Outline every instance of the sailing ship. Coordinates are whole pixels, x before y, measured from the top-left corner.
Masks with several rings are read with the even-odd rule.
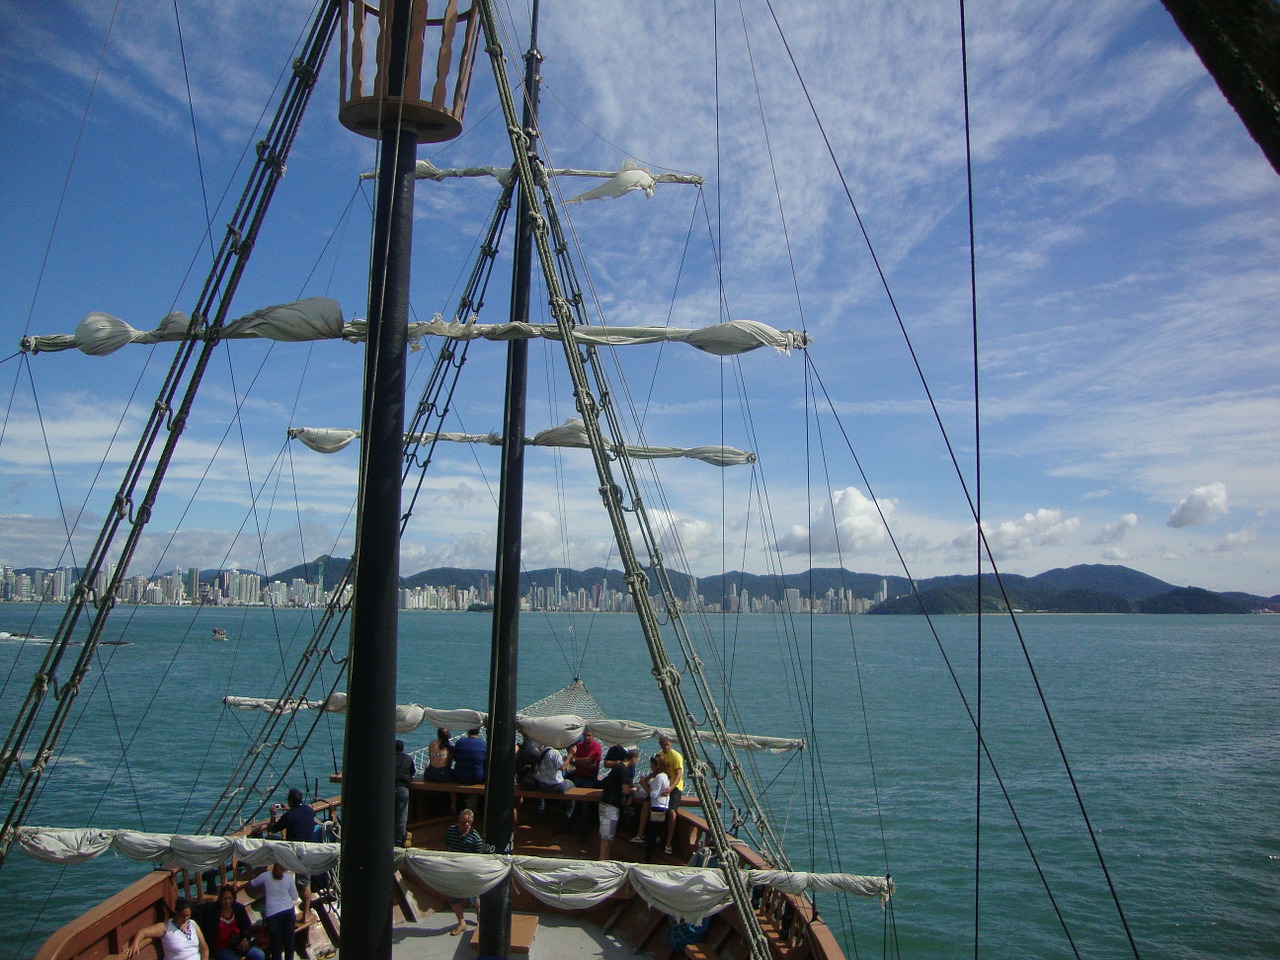
[[[348,738],[342,774],[341,910],[325,932],[352,956],[380,956],[390,949],[391,884],[369,881],[395,874],[449,893],[437,856],[394,853],[390,840],[389,765],[395,718],[395,626],[398,611],[398,540],[404,520],[400,487],[442,444],[458,440],[428,416],[403,424],[405,350],[420,337],[445,337],[419,406],[427,415],[453,412],[451,370],[462,369],[464,346],[479,337],[511,342],[503,429],[494,435],[505,460],[498,523],[507,528],[496,552],[493,692],[485,717],[493,744],[514,741],[516,716],[511,637],[519,609],[521,463],[526,445],[520,368],[527,337],[543,337],[560,346],[578,416],[563,425],[593,460],[590,483],[610,516],[611,537],[655,662],[653,668],[675,737],[690,754],[707,739],[714,744],[707,760],[690,764],[701,809],[684,811],[672,868],[707,850],[712,867],[688,868],[699,884],[720,876],[715,907],[733,901],[704,945],[688,948],[703,955],[839,958],[840,946],[801,887],[810,882],[859,891],[892,906],[889,877],[831,875],[812,882],[792,871],[763,814],[721,792],[708,775],[737,775],[739,742],[720,718],[695,670],[701,655],[683,632],[682,608],[696,603],[659,562],[675,531],[656,528],[644,513],[634,463],[690,450],[649,443],[642,408],[630,423],[607,398],[634,399],[620,388],[610,391],[605,358],[631,340],[687,341],[694,335],[649,324],[591,330],[589,295],[556,199],[558,177],[585,171],[559,167],[544,149],[535,103],[541,53],[530,43],[523,86],[509,83],[504,57],[512,57],[511,39],[485,0],[467,6],[448,2],[442,17],[430,18],[425,4],[383,3],[382,16],[404,20],[394,29],[363,4],[322,4],[289,77],[278,118],[256,149],[258,161],[197,309],[143,333],[99,315],[65,342],[35,338],[32,351],[173,342],[175,354],[202,371],[221,340],[263,336],[265,330],[324,328],[327,338],[367,343],[363,406],[360,453],[358,558],[316,635],[321,644],[345,633],[342,616],[351,611],[347,703],[349,728],[370,734],[365,747]],[[230,319],[229,294],[258,238],[261,207],[282,180],[300,113],[337,33],[346,126],[379,140],[381,153],[368,320],[347,324],[323,301],[296,301]],[[416,323],[409,315],[408,237],[395,235],[411,218],[408,170],[432,184],[479,175],[503,188],[453,320]],[[274,784],[220,802],[219,826],[242,822],[229,848],[211,843],[194,859],[171,846],[156,856],[181,866],[146,878],[53,937],[40,957],[68,957],[120,952],[124,938],[158,916],[182,887],[200,896],[204,861],[231,878],[285,850],[252,842],[265,831],[259,817]],[[511,152],[488,167],[448,167],[416,157],[418,142],[442,142],[461,131],[473,58],[489,59]],[[665,956],[671,949],[651,915],[657,898],[644,871],[615,872],[639,897],[592,871],[592,918],[633,938],[634,948]],[[529,277],[514,287],[510,320],[485,325],[479,317],[506,209],[517,212],[515,263],[538,254],[548,323],[529,323]],[[521,863],[518,905],[582,906],[582,891],[552,892],[569,871],[580,878],[588,867]],[[100,540],[80,590],[81,609],[93,622],[87,647],[102,641],[105,617],[129,564],[121,562],[103,591],[95,582],[112,554]],[[581,191],[582,201],[657,192],[662,184],[697,183],[697,177],[658,174],[630,161],[609,172],[604,186]],[[709,352],[730,356],[736,342],[800,352],[810,345],[808,334],[728,320]],[[499,854],[519,851],[512,817],[514,778],[501,767],[484,790],[490,806],[503,812],[484,832]],[[192,406],[178,389],[178,373],[148,426],[152,444],[180,436]],[[139,529],[154,506],[153,490],[141,485],[136,514],[132,496],[119,496],[108,526]],[[294,716],[311,692],[293,685],[274,695],[273,723]],[[313,851],[293,852],[298,868],[318,873],[338,862],[332,846],[318,843]],[[486,925],[479,934],[482,953],[507,955],[511,929]],[[719,465],[754,461],[754,454],[721,443],[700,445]],[[668,913],[680,920],[706,918],[707,904],[670,895]],[[760,831],[764,850],[736,844],[729,830]],[[10,838],[37,847],[52,834],[21,831],[12,820]],[[696,692],[703,729],[695,730],[680,684]],[[678,670],[662,650],[668,627],[685,659]],[[332,433],[299,428],[293,435],[338,449]],[[395,57],[421,58],[427,52],[422,74],[399,69]],[[438,838],[444,826],[424,823],[414,839]],[[385,78],[408,75],[422,87],[406,91]],[[141,448],[133,483],[153,453]],[[76,632],[77,613],[64,622],[66,641]],[[438,46],[402,38],[439,35]],[[714,603],[731,613],[726,590]],[[538,835],[537,850],[553,845]]]

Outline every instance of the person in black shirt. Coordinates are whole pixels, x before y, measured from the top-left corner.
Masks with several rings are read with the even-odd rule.
[[[403,741],[395,740],[395,842],[397,846],[404,846],[406,842],[409,792],[409,786],[416,771],[412,757],[404,751]]]
[[[600,860],[609,859],[612,841],[616,834],[622,808],[628,805],[633,788],[634,773],[639,751],[635,747],[627,750],[622,761],[608,764],[608,772],[601,784],[602,793],[599,806]]]

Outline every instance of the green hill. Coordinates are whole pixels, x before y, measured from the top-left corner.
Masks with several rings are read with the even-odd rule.
[[[1240,600],[1199,588],[1190,587],[1175,589],[1148,599],[1140,603],[1140,612],[1158,614],[1241,614],[1253,612],[1258,606]]]

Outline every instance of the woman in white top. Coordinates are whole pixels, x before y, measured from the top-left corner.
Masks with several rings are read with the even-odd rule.
[[[654,851],[665,839],[667,827],[666,819],[668,815],[669,797],[671,790],[669,779],[656,756],[650,759],[650,772],[647,777],[641,778],[641,784],[647,788],[649,799],[649,812],[644,834],[645,852],[645,863],[650,860]],[[665,852],[670,853],[670,847]]]
[[[154,924],[139,930],[125,950],[125,957],[135,957],[144,940],[160,940],[164,960],[209,960],[208,947],[199,926],[191,918],[191,911],[185,899],[179,897],[174,904],[173,917],[167,922]]]
[[[273,863],[270,870],[259,874],[250,881],[250,887],[261,887],[264,892],[264,902],[262,912],[269,939],[271,960],[294,960],[295,906],[298,890],[295,876],[278,863]],[[303,919],[307,918],[307,907],[304,901]]]

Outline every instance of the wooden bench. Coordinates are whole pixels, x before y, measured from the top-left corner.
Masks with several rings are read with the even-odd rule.
[[[531,790],[516,786],[515,795],[518,802],[527,799],[550,800],[572,800],[586,802],[599,802],[602,795],[602,788],[579,787],[575,786],[564,792]],[[484,796],[486,792],[485,784],[461,784],[450,782],[415,780],[409,784],[410,795],[417,793],[425,793],[434,794],[443,793],[468,796]],[[700,802],[696,796],[686,794],[681,801],[681,807],[700,806]],[[329,777],[332,782],[341,782],[341,775],[334,774]]]
[[[601,788],[574,787],[564,792],[529,790],[517,786],[515,793],[518,801],[527,798],[538,799],[571,799],[589,802],[598,802],[602,793]],[[410,786],[410,792],[444,793],[483,796],[486,791],[484,784],[465,785],[448,782],[424,781],[414,781]]]
[[[527,799],[550,800],[573,800],[587,802],[599,802],[603,792],[601,788],[581,787],[575,786],[564,792],[533,790],[517,786],[515,793],[517,801]],[[466,785],[447,782],[419,781],[410,783],[410,792],[443,793],[483,796],[486,792],[483,784]],[[700,802],[696,796],[686,794],[681,801],[681,808],[689,806],[700,806]]]

